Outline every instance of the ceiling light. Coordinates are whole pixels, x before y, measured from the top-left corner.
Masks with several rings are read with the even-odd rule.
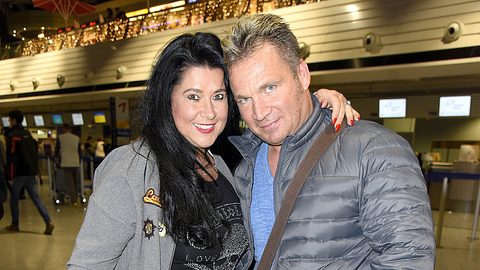
[[[346,6],[348,12],[353,13],[358,11],[359,10],[358,6],[354,4],[349,4],[351,5],[347,5],[347,8]]]

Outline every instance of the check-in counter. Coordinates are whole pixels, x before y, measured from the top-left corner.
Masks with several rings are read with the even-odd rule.
[[[439,215],[437,223],[436,243],[437,247],[440,247],[441,237],[446,203],[449,190],[449,185],[454,182],[461,180],[480,181],[480,167],[478,163],[462,162],[458,162],[454,164],[441,163],[433,164],[425,176],[425,180],[428,182],[442,182],[442,188],[440,196],[439,211]],[[478,217],[480,209],[480,184],[477,193],[474,214],[474,220],[472,226],[471,239],[472,241],[476,239],[476,232],[478,224]]]

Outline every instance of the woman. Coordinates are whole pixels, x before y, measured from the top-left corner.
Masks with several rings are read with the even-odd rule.
[[[77,239],[76,245],[68,265],[71,269],[248,269],[244,258],[249,249],[238,197],[230,184],[233,178],[224,161],[218,156],[211,154],[208,150],[227,125],[234,122],[234,104],[228,89],[227,71],[222,59],[223,53],[219,40],[214,34],[199,33],[181,35],[170,42],[156,61],[143,100],[139,104],[142,125],[140,141],[118,148],[107,156],[95,173],[94,192],[90,198],[87,214]],[[337,105],[343,102],[343,96],[329,95]]]

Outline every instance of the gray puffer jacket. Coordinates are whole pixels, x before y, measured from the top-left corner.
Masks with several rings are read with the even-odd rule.
[[[435,260],[435,247],[433,226],[430,205],[425,183],[416,158],[407,142],[395,133],[375,123],[367,121],[359,121],[353,126],[345,128],[321,158],[310,174],[297,200],[287,225],[272,269],[433,269]],[[315,109],[311,116],[295,135],[287,137],[282,146],[278,165],[274,180],[274,197],[275,213],[279,210],[283,196],[300,162],[314,140],[326,126],[332,124],[330,111],[321,109],[317,101],[313,99]],[[249,208],[251,204],[252,181],[255,158],[262,141],[250,132],[246,132],[242,137],[234,137],[230,140],[238,148],[244,159],[235,171],[235,187],[245,209],[244,216],[250,221],[246,225],[252,239]]]

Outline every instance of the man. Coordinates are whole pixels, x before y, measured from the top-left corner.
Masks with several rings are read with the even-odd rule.
[[[373,122],[362,121],[344,129],[314,167],[300,193],[286,227],[272,269],[433,269],[435,252],[433,226],[428,194],[417,160],[408,143],[396,134]],[[260,259],[285,192],[298,166],[315,139],[332,121],[329,110],[323,110],[318,102],[309,92],[310,76],[307,64],[300,57],[297,40],[285,22],[279,16],[268,14],[259,14],[239,21],[225,39],[225,52],[232,90],[242,117],[250,129],[241,137],[234,137],[232,140],[244,158],[235,171],[236,189],[246,211],[247,224],[253,241],[255,260]]]
[[[57,141],[55,148],[55,155],[60,166],[63,176],[64,184],[66,187],[66,191],[70,199],[70,202],[74,205],[78,205],[77,199],[81,193],[80,164],[81,148],[79,136],[72,133],[72,126],[68,124],[63,124],[63,131],[65,132],[59,135]]]
[[[53,224],[46,208],[42,202],[36,187],[37,183],[36,176],[38,173],[38,145],[31,135],[21,124],[24,118],[23,112],[17,110],[13,110],[8,113],[11,130],[6,136],[6,153],[8,177],[9,184],[13,185],[11,195],[11,205],[12,223],[4,228],[8,231],[19,232],[19,199],[22,188],[26,189],[32,200],[45,222],[46,226],[44,234],[51,235],[54,228]]]

